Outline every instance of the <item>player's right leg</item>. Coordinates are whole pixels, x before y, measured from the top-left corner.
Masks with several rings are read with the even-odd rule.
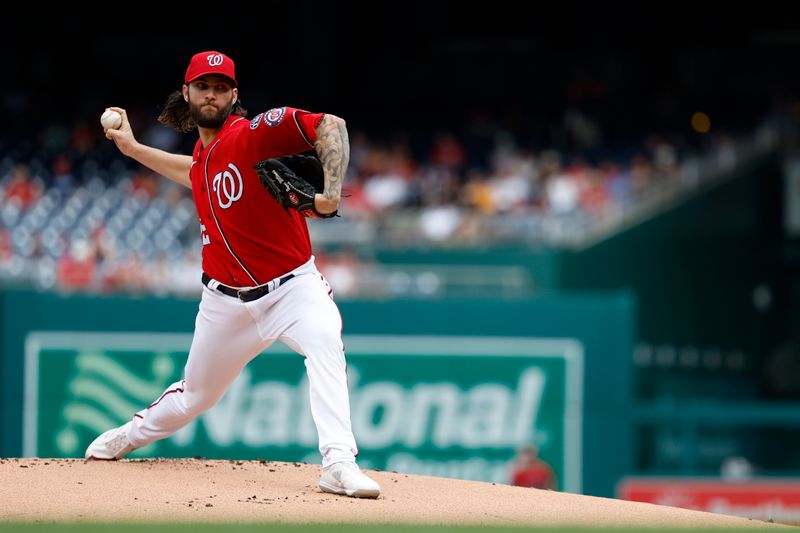
[[[246,306],[239,300],[204,287],[193,338],[184,374],[184,379],[171,384],[161,396],[148,407],[136,413],[132,420],[97,437],[86,450],[85,458],[110,460],[119,459],[134,449],[168,437],[217,403],[229,386],[249,361],[268,346],[258,333],[257,326]]]

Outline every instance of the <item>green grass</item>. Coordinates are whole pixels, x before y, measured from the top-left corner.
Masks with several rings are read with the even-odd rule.
[[[71,523],[0,523],[0,532],[47,533],[53,532],[64,533],[235,533],[264,533],[277,532],[302,533],[479,533],[495,531],[502,533],[511,533],[529,531],[540,533],[576,533],[590,531],[594,533],[604,533],[644,531],[648,533],[682,533],[702,531],[712,532],[749,531],[754,529],[708,529],[618,528],[583,528],[573,527],[555,528],[551,527],[537,528],[463,526],[440,526],[337,524],[278,524],[272,523],[250,524],[205,524],[199,523],[185,524],[129,524]],[[764,527],[770,527],[765,522]]]

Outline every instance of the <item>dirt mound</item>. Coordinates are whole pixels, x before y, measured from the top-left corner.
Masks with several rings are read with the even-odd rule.
[[[510,525],[657,526],[682,527],[726,527],[769,526],[764,522],[654,505],[477,482],[373,471],[368,472],[383,488],[378,500],[361,500],[323,493],[317,486],[320,471],[317,465],[260,461],[227,461],[192,459],[125,460],[117,462],[86,462],[75,459],[0,459],[0,521],[22,521],[239,522],[357,522]]]

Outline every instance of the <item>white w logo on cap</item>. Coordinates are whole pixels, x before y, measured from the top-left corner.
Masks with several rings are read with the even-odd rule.
[[[206,57],[210,66],[218,66],[222,64],[223,62],[223,56],[220,54],[211,54]]]

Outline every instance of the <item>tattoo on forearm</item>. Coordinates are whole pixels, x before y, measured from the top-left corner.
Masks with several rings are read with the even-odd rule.
[[[318,127],[315,148],[323,167],[325,174],[325,184],[323,196],[328,199],[339,199],[341,192],[343,179],[349,160],[350,151],[348,134],[345,125],[340,121],[331,119],[326,115]]]

